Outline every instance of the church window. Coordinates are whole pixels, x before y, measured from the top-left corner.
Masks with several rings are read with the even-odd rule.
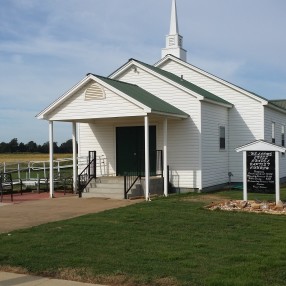
[[[275,122],[272,122],[272,128],[271,132],[272,134],[271,133],[272,139],[272,143],[275,143]]]
[[[225,150],[226,148],[226,133],[225,126],[220,126],[219,129],[219,140],[220,150]]]

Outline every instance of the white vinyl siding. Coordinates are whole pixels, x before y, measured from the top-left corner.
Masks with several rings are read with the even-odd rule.
[[[200,134],[201,130],[200,117],[200,102],[193,96],[179,89],[173,85],[156,77],[138,67],[135,73],[132,69],[115,79],[135,84],[167,102],[182,110],[191,116],[189,119],[179,120],[168,120],[168,163],[170,167],[171,174],[170,179],[176,187],[187,188],[201,188],[200,154]],[[163,148],[163,146],[158,146],[159,150]],[[159,137],[164,136],[160,132]],[[161,123],[162,125],[163,118],[161,118]]]
[[[203,102],[202,105],[202,168],[203,188],[226,183],[228,180],[228,151],[227,153],[228,145],[227,135],[228,133],[228,109],[224,107],[219,106]],[[220,150],[220,127],[225,127],[225,140],[226,146],[225,150]]]
[[[81,123],[79,126],[79,138],[81,138],[79,148],[79,156],[87,156],[89,151],[97,151],[97,158],[100,158],[97,163],[97,176],[111,175],[115,175],[116,171],[115,150],[115,136],[114,132],[115,128],[112,124],[100,123],[99,122],[94,124],[90,123]]]
[[[240,146],[244,145],[255,140],[260,139],[264,137],[263,120],[263,106],[260,101],[250,97],[243,93],[242,93],[235,89],[214,79],[195,69],[189,68],[183,65],[173,61],[168,61],[160,67],[179,76],[183,75],[185,79],[195,84],[229,102],[233,104],[233,108],[229,110],[228,130],[229,142],[228,146],[229,154],[229,170],[233,175],[232,180],[242,182],[242,155],[234,150]]]
[[[276,144],[279,145],[283,145],[280,143],[282,143],[280,138],[281,134],[281,129],[286,123],[286,114],[283,113],[265,106],[264,109],[265,111],[264,118],[265,138],[263,139],[270,143],[272,142],[272,136],[273,136],[272,132],[273,132],[272,128],[272,123],[276,122],[275,123],[275,127],[274,131]],[[281,156],[280,161],[280,177],[286,177],[286,158],[285,156]]]
[[[106,98],[94,100],[86,100],[85,94],[86,90],[90,85],[85,85],[87,86],[76,93],[57,108],[49,114],[49,120],[79,120],[101,118],[111,118],[131,116],[141,116],[145,114],[145,113],[142,109],[106,88],[103,88],[103,90]]]

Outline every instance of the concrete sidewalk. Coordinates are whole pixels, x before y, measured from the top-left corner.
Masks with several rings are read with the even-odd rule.
[[[142,201],[143,200],[120,200],[101,198],[79,198],[76,196],[68,196],[51,199],[43,199],[31,201],[27,201],[15,204],[11,203],[5,204],[0,204],[0,216],[1,220],[0,229],[0,233],[5,233],[19,229],[27,228],[50,222],[63,220],[72,218],[87,214],[100,212],[111,209],[123,207]]]
[[[0,286],[18,286],[16,285],[23,286],[75,286],[92,286],[90,285],[96,286],[94,285],[101,286],[98,284],[94,284],[77,282],[71,281],[54,279],[35,276],[21,274],[17,274],[6,272],[1,272],[0,270]]]

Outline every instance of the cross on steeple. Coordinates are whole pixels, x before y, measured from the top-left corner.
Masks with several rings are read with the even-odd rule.
[[[179,35],[179,30],[177,12],[176,4],[176,0],[173,0],[172,3],[171,16],[170,27],[170,31],[169,35],[166,36],[166,48],[162,49],[162,58],[169,54],[171,54],[185,61],[186,61],[186,55],[187,51],[182,48],[183,41],[183,37]]]

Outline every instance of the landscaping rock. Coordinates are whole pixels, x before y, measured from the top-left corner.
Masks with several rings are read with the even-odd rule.
[[[261,208],[261,204],[259,203],[254,202],[254,203],[251,204],[251,208],[255,210],[259,210]]]
[[[246,201],[241,201],[239,205],[241,207],[239,208],[244,208],[248,206],[248,202]]]
[[[224,200],[224,201],[216,203],[217,202],[213,202],[207,206],[206,207],[207,209],[212,210],[236,211],[252,212],[259,213],[277,214],[282,215],[286,215],[286,210],[285,203],[281,202],[280,201],[277,205],[273,202],[267,202],[253,201],[231,200],[227,200],[229,201]]]

